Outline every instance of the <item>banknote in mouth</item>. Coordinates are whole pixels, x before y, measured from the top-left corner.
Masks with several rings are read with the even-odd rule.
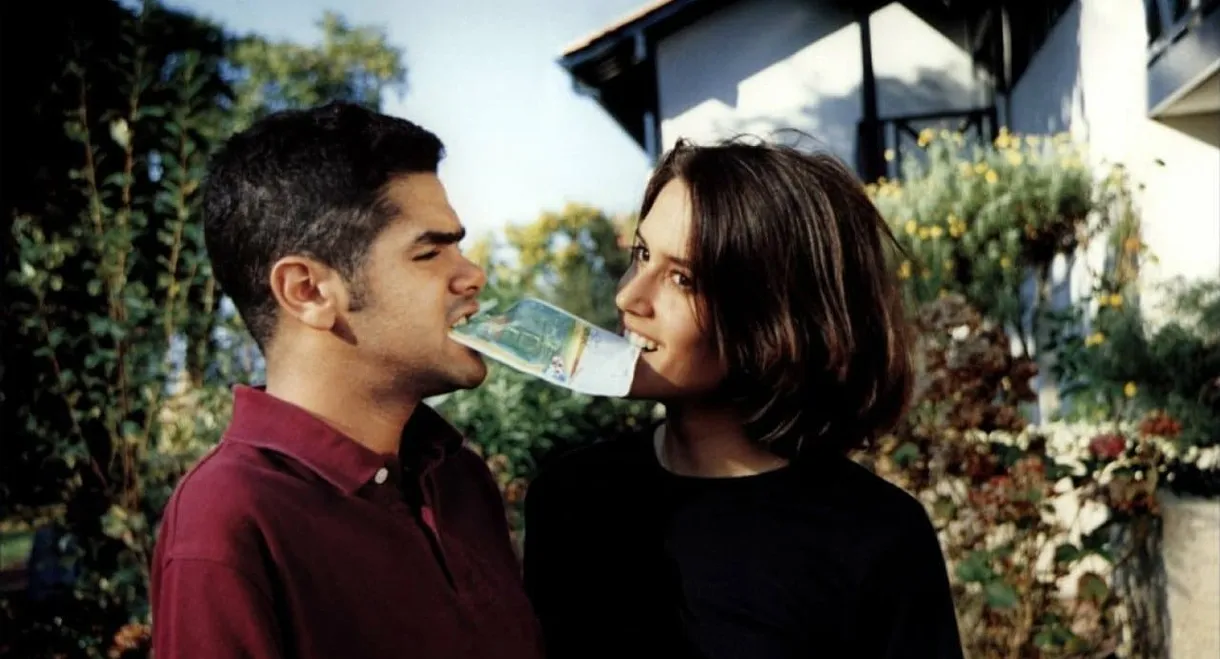
[[[451,339],[512,368],[557,386],[590,395],[614,397],[625,397],[629,392],[642,348],[626,338],[597,326],[558,307],[536,298],[524,298],[503,307],[486,305],[467,321],[452,328],[449,334]]]

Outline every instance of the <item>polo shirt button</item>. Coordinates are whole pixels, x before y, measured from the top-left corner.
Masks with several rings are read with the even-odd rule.
[[[378,484],[382,484],[386,482],[389,474],[388,470],[385,468],[380,468],[376,473],[374,477],[374,481]]]

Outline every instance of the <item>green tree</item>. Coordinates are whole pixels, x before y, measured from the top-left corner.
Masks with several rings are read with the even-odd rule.
[[[147,583],[154,533],[164,502],[184,470],[216,441],[227,417],[230,385],[250,379],[255,352],[232,313],[226,313],[204,249],[198,194],[208,156],[231,131],[272,110],[347,97],[374,106],[382,88],[403,80],[397,51],[333,15],[323,18],[324,42],[316,47],[268,46],[266,60],[236,58],[254,39],[233,40],[219,26],[151,2],[134,12],[115,2],[93,2],[65,13],[51,3],[31,6],[19,23],[5,15],[2,63],[6,97],[23,101],[6,105],[3,215],[12,229],[4,233],[2,293],[9,311],[0,318],[0,375],[3,379],[0,458],[0,570],[6,568],[11,540],[37,530],[38,564],[30,565],[31,588],[0,593],[0,655],[92,657],[147,650]],[[336,69],[318,69],[333,59],[345,62],[347,79]],[[256,96],[251,80],[270,79]],[[275,62],[271,78],[259,78],[269,62]],[[19,40],[23,49],[18,59],[10,50]],[[25,39],[10,38],[18,25]]]
[[[583,204],[569,204],[558,212],[545,212],[531,224],[508,226],[503,242],[480,248],[486,253],[486,265],[492,270],[491,285],[515,288],[514,294],[540,297],[598,325],[612,329],[618,322],[613,300],[618,283],[628,268],[630,256],[625,243],[635,224],[634,217],[612,217],[597,209]]]
[[[389,44],[385,30],[370,26],[352,26],[339,14],[327,10],[317,24],[322,33],[321,44],[311,45],[269,40],[259,35],[249,35],[235,41],[229,53],[230,60],[239,70],[235,83],[236,99],[234,116],[239,128],[269,113],[283,109],[307,107],[332,100],[344,100],[359,103],[372,109],[380,109],[384,91],[406,93],[406,74],[402,50]]]

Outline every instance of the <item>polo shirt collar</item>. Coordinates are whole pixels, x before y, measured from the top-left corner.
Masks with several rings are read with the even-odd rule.
[[[400,469],[405,465],[422,476],[460,448],[464,442],[460,433],[429,406],[421,402],[404,428],[399,457],[379,454],[345,435],[305,409],[266,393],[265,388],[240,385],[234,389],[234,406],[231,420],[224,439],[278,452],[296,460],[347,494],[352,494],[371,481],[381,468]]]

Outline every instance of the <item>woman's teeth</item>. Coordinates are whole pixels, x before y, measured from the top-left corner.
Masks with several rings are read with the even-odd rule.
[[[624,336],[630,344],[637,347],[646,352],[656,351],[657,347],[656,342],[639,335],[629,330],[624,333]]]

